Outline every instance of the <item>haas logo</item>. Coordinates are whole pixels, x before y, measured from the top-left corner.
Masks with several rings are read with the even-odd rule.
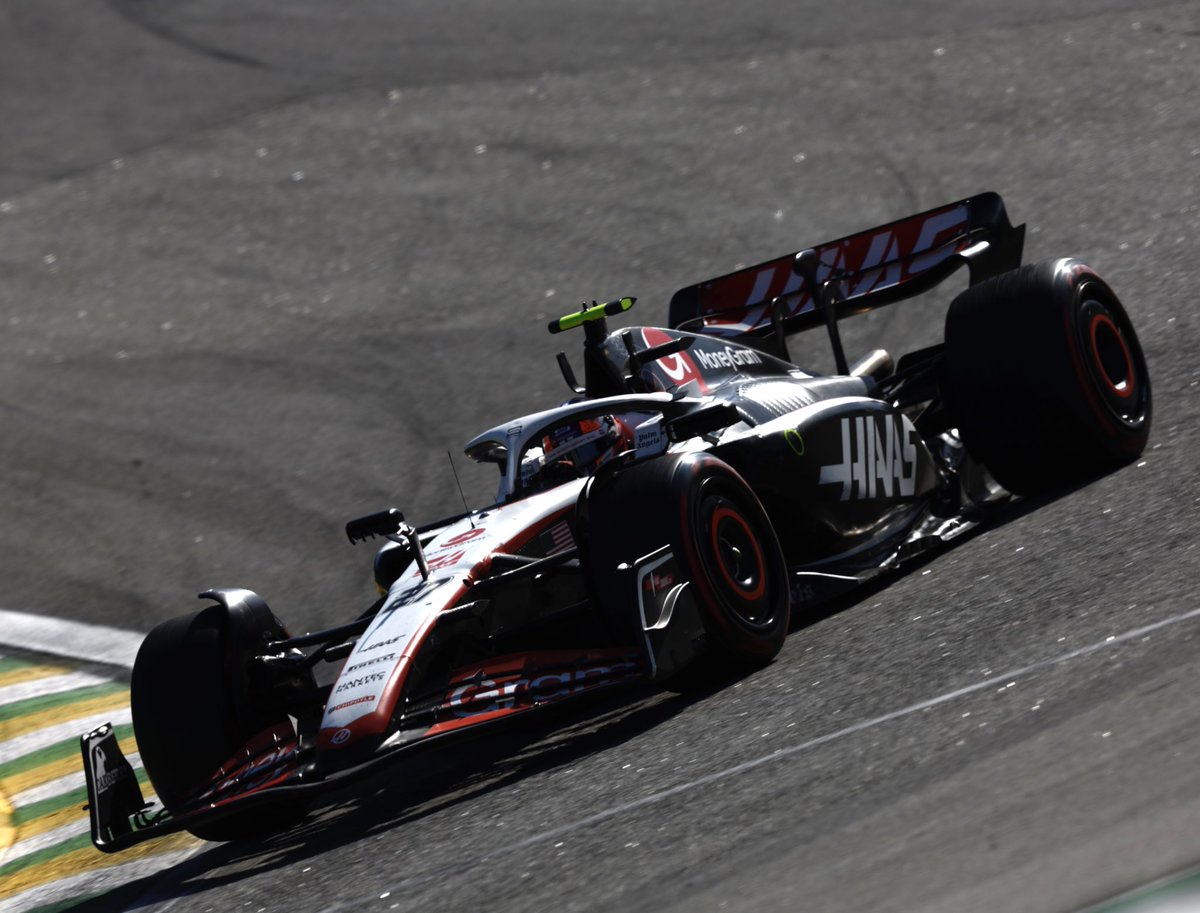
[[[910,497],[915,493],[918,456],[914,440],[915,430],[905,417],[893,415],[860,416],[841,418],[841,462],[820,466],[819,484],[838,484],[842,486],[840,500]]]

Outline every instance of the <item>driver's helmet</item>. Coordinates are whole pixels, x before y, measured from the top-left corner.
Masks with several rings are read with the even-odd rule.
[[[615,415],[604,415],[594,418],[583,419],[556,428],[543,438],[542,446],[545,464],[552,464],[565,462],[571,465],[578,476],[590,476],[606,461],[632,447],[634,436],[628,425]]]

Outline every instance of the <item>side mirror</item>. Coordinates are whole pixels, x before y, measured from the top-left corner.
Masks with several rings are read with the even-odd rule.
[[[387,510],[375,513],[349,521],[344,529],[352,545],[378,535],[383,536],[396,535],[404,525],[404,516],[398,509],[392,508]]]

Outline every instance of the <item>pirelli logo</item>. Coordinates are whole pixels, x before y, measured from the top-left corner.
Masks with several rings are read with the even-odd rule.
[[[368,666],[374,665],[395,659],[396,653],[390,653],[375,657],[371,659],[348,666],[344,669],[342,674],[346,674]]]

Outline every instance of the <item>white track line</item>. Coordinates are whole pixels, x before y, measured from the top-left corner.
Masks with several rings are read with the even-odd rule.
[[[84,623],[0,609],[0,645],[85,662],[95,662],[131,669],[139,646],[144,637],[141,633]]]
[[[18,702],[29,698],[46,696],[107,683],[112,680],[108,677],[93,675],[88,673],[76,672],[67,674],[49,676],[6,686],[0,688],[0,706]]]
[[[1155,630],[1200,617],[1200,608],[1186,613],[1116,635],[1059,656],[1010,671],[979,682],[855,724],[834,732],[790,746],[677,786],[622,804],[514,843],[506,844],[506,849],[513,849],[534,844],[648,805],[652,805],[678,794],[729,778],[772,762],[777,761],[839,739],[952,701],[964,696],[1004,684],[1026,675],[1074,660],[1122,643],[1139,638]]]
[[[1154,631],[1200,617],[1200,608],[1106,638],[1105,639],[1047,660],[1034,663],[849,726],[831,733],[789,746],[693,780],[620,804],[526,838],[500,844],[501,848],[472,860],[463,857],[454,864],[458,868],[546,842],[633,811],[662,802],[673,797],[747,772],[837,740],[1014,680],[1142,637]],[[406,887],[441,877],[441,869],[435,869],[380,888],[396,895]],[[327,908],[327,913],[365,906],[379,894],[375,893],[371,898],[361,897],[339,903]],[[174,904],[172,900],[160,909],[167,909]]]

